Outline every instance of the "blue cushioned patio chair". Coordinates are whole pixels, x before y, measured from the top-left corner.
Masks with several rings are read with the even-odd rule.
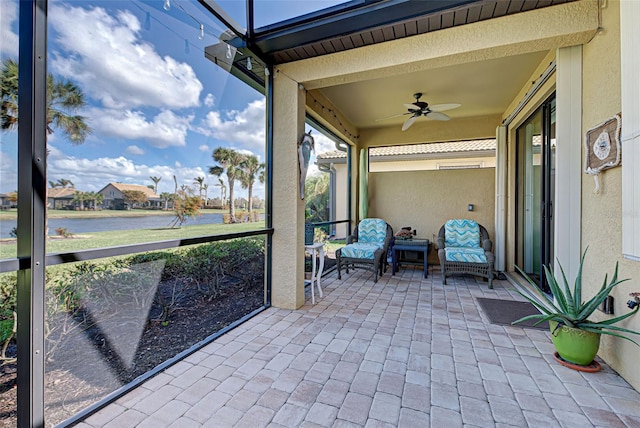
[[[346,273],[349,273],[349,268],[363,267],[374,272],[374,282],[377,282],[378,273],[381,277],[386,270],[387,256],[389,245],[393,236],[393,230],[384,220],[376,218],[368,218],[360,221],[353,233],[347,239],[347,245],[337,250],[336,255],[338,275],[338,279],[341,279],[341,270],[345,269]]]
[[[470,274],[487,278],[491,290],[493,287],[492,282],[494,274],[493,270],[495,257],[492,252],[492,243],[486,229],[475,221],[466,219],[453,219],[446,222],[440,229],[438,236],[438,252],[443,278],[443,284],[446,284],[446,278],[455,274]]]

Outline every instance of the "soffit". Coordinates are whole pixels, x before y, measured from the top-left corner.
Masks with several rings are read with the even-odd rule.
[[[298,22],[290,22],[280,26],[272,26],[265,29],[257,29],[252,43],[272,64],[280,64],[310,58],[440,30],[565,3],[572,2],[577,0],[438,0],[422,1],[392,0],[366,8],[358,12],[329,14],[325,16],[311,16]]]

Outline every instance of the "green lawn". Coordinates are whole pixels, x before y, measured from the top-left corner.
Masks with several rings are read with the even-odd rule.
[[[202,236],[241,232],[264,228],[264,221],[259,222],[231,224],[216,224],[185,226],[178,228],[146,229],[99,232],[68,238],[50,238],[47,244],[47,253],[59,253],[70,252],[87,249],[92,249],[167,240],[188,238]],[[15,240],[0,242],[0,259],[15,258],[17,253]]]

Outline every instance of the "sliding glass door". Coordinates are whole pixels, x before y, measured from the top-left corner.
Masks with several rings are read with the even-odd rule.
[[[529,275],[543,290],[549,289],[543,280],[543,266],[553,262],[553,241],[554,237],[553,222],[555,178],[555,96],[548,100],[517,129],[516,152],[517,171],[516,220],[516,265]]]

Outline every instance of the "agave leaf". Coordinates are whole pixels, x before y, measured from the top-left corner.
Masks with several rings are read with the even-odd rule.
[[[613,318],[595,322],[587,321],[587,323],[602,325],[608,327],[602,327],[605,328],[610,328],[609,326],[627,318],[635,314],[640,308],[640,306],[636,306],[632,311],[626,314],[616,317]],[[632,333],[636,334],[640,334],[640,333],[634,332]]]
[[[563,282],[563,286],[564,290],[560,292],[561,297],[566,303],[565,308],[575,314],[577,308],[579,307],[579,301],[574,301],[575,293],[570,290],[568,281],[566,275],[562,266],[558,260],[558,264],[561,272]],[[554,281],[555,279],[553,270],[544,266],[547,277],[548,279],[549,275],[554,276]],[[557,300],[560,298],[554,292],[554,296]]]
[[[583,323],[579,328],[583,329],[583,325],[585,328],[590,328],[606,330],[611,330],[620,331],[620,332],[633,334],[640,335],[640,332],[636,332],[627,328],[610,325],[606,325],[604,326],[598,323]]]
[[[634,340],[628,337],[621,334],[616,333],[612,331],[598,329],[598,328],[585,327],[583,328],[581,327],[582,330],[597,333],[604,334],[621,338],[629,341],[639,346],[640,346],[640,344]]]
[[[512,322],[511,324],[514,325],[525,321],[534,320],[534,319],[539,320],[533,325],[537,325],[540,323],[544,322],[544,319],[542,319],[546,316],[543,314],[533,314],[521,318]]]
[[[582,302],[582,274],[584,263],[585,258],[588,250],[588,246],[583,253],[580,260],[578,272],[577,272],[574,285],[574,296],[575,308],[579,310],[581,306]]]
[[[530,277],[517,266],[516,268],[530,284],[531,288],[516,286],[515,291],[521,295],[535,306],[540,312],[548,314],[562,312],[549,297],[540,290]]]
[[[571,297],[571,292],[567,289],[565,293],[560,287],[554,275],[553,276],[553,271],[546,266],[544,266],[545,274],[547,278],[548,283],[552,293],[559,308],[558,312],[569,315],[574,316],[575,314],[575,308],[573,308],[573,304],[571,303],[571,299],[566,299]],[[565,281],[565,288],[567,287]]]
[[[600,290],[594,297],[584,304],[580,313],[578,316],[581,319],[585,319],[589,317],[600,305],[607,297],[610,293],[614,287],[623,282],[624,282],[630,279],[623,279],[616,282],[612,282],[605,288]]]

